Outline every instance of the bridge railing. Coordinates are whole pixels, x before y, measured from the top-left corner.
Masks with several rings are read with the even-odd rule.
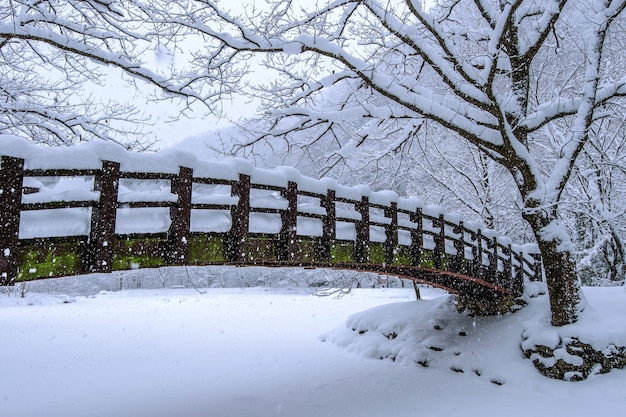
[[[0,170],[0,285],[10,285],[17,281],[139,267],[217,263],[310,265],[359,264],[370,269],[372,265],[404,265],[451,272],[496,284],[520,295],[524,279],[541,279],[541,257],[487,231],[471,226],[454,216],[437,213],[391,194],[366,192],[366,189],[324,188],[324,182],[309,180],[302,186],[296,181],[286,181],[286,185],[256,179],[242,172],[236,179],[195,176],[192,168],[180,167],[178,173],[121,171],[119,162],[103,161],[100,169],[27,169],[23,159],[2,155]],[[82,178],[82,188],[65,187],[61,192],[49,192],[46,187],[30,186],[63,180]]]

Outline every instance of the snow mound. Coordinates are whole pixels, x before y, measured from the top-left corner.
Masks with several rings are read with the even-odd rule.
[[[506,381],[505,367],[499,368],[497,363],[505,363],[486,356],[489,349],[481,340],[481,335],[494,333],[489,330],[498,318],[490,317],[471,317],[457,311],[455,295],[448,295],[428,300],[422,300],[384,305],[353,315],[346,321],[346,326],[322,335],[320,339],[325,342],[329,341],[352,352],[371,359],[389,360],[404,364],[421,366],[425,368],[448,369],[453,372],[471,374],[484,378],[497,385],[503,385]],[[500,316],[499,321],[508,319]]]
[[[321,336],[322,341],[333,343],[351,352],[370,359],[391,360],[405,365],[451,371],[461,374],[476,375],[497,385],[501,385],[532,370],[552,378],[570,381],[578,381],[626,367],[626,335],[623,324],[626,320],[626,305],[623,291],[613,291],[609,288],[584,287],[584,293],[589,304],[576,324],[559,327],[551,327],[548,301],[544,284],[537,283],[525,295],[526,308],[500,316],[480,317],[458,312],[455,296],[448,295],[430,299],[384,305],[350,316],[345,325]],[[519,361],[524,355],[529,361]]]

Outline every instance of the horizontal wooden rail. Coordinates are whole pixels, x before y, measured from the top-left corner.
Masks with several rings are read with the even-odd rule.
[[[541,256],[525,254],[496,237],[487,237],[483,231],[466,227],[463,222],[453,222],[443,214],[427,215],[419,206],[414,209],[399,208],[397,202],[371,202],[367,194],[358,199],[338,196],[336,190],[328,189],[326,193],[300,190],[296,181],[283,186],[251,182],[251,176],[242,174],[236,179],[195,177],[192,169],[181,167],[177,174],[153,172],[123,172],[117,162],[103,161],[101,169],[24,169],[24,160],[2,155],[0,171],[0,220],[3,226],[0,232],[0,285],[10,285],[17,281],[70,273],[105,272],[132,266],[180,265],[210,263],[253,264],[269,263],[331,265],[344,264],[368,266],[377,265],[380,272],[403,268],[422,268],[424,277],[437,271],[449,277],[465,276],[469,282],[476,282],[520,296],[524,280],[541,279]],[[89,234],[82,236],[20,238],[20,215],[27,212],[90,207]],[[97,192],[98,201],[37,201],[37,187],[24,187],[24,177],[93,177],[93,188],[87,192]],[[129,209],[169,209],[169,229],[165,232],[124,234],[115,231],[120,208]],[[120,180],[152,180],[169,181],[168,199],[119,201]],[[230,228],[217,232],[191,232],[193,212],[216,211],[229,213]],[[251,214],[255,213],[280,218],[280,230],[273,233],[250,233]],[[194,194],[194,185],[230,186],[230,195],[224,196]],[[338,235],[338,224],[351,224],[356,237],[347,239]],[[279,200],[269,207],[251,196],[260,192]],[[45,263],[52,252],[56,257],[54,263],[74,262],[72,267],[53,267]],[[317,221],[315,234],[299,227],[299,221]],[[23,202],[22,195],[27,195],[32,202]],[[299,199],[307,199],[300,208]],[[48,275],[37,273],[40,268]]]

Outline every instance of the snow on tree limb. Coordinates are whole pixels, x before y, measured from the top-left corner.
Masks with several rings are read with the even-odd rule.
[[[75,41],[66,37],[61,36],[54,32],[34,28],[24,29],[21,27],[12,27],[7,24],[0,25],[0,37],[8,41],[15,40],[19,40],[40,42],[69,53],[79,55],[105,65],[110,65],[121,69],[126,73],[156,86],[168,93],[185,97],[190,97],[201,99],[195,92],[187,88],[174,85],[167,79],[155,73],[144,67],[135,61],[129,59],[125,56],[104,50],[89,47],[82,42]]]
[[[186,106],[191,102],[207,103],[207,111],[215,111],[215,102],[221,95],[222,89],[207,87],[201,89],[189,84],[193,77],[181,72],[155,71],[144,64],[154,45],[176,40],[173,29],[154,19],[149,6],[156,2],[105,0],[32,2],[23,0],[13,0],[0,13],[0,99],[4,102],[0,117],[0,130],[30,137],[31,140],[53,144],[69,144],[94,138],[116,141],[141,148],[149,145],[151,140],[144,135],[148,120],[139,110],[126,103],[106,102],[86,92],[93,86],[103,85],[103,77],[109,68],[116,68],[130,77],[129,83],[139,82],[151,89],[157,89],[164,97],[175,98]]]

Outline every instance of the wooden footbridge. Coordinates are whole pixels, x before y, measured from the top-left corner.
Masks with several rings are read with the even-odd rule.
[[[243,172],[236,171],[241,164],[194,162],[187,167],[168,158],[168,165],[176,164],[176,171],[158,164],[154,170],[135,171],[137,165],[129,162],[98,161],[99,165],[76,158],[77,168],[68,168],[64,157],[55,165],[55,156],[44,153],[31,161],[24,150],[22,158],[3,154],[0,167],[0,286],[21,281],[97,272],[169,265],[222,265],[284,267],[318,267],[368,271],[392,275],[443,288],[452,292],[483,298],[521,295],[524,279],[535,280],[541,277],[541,258],[491,233],[469,225],[458,217],[437,212],[388,192],[372,192],[366,187],[343,187],[328,181],[317,181],[287,170],[267,171],[244,166]]]

